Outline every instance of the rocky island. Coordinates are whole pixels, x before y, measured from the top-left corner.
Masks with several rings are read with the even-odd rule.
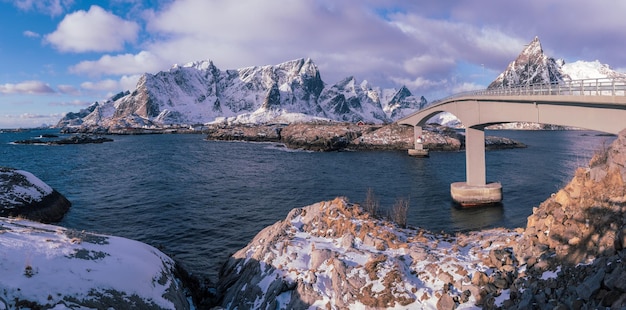
[[[39,139],[35,139],[19,140],[13,142],[16,144],[32,144],[55,145],[83,144],[98,144],[106,142],[112,142],[114,139],[99,136],[97,137],[94,136],[81,134],[82,135],[73,135],[69,137],[59,139],[59,137],[55,135],[49,136],[43,136]]]
[[[400,150],[405,151],[414,147],[413,128],[396,124],[381,125],[357,123],[315,122],[302,123],[261,125],[210,125],[206,131],[208,140],[228,140],[283,143],[287,148],[317,151],[364,150]],[[452,128],[434,124],[426,126],[423,137],[425,147],[434,151],[458,151],[464,149],[465,135]],[[487,149],[521,148],[527,147],[522,143],[507,138],[488,136],[485,143]]]

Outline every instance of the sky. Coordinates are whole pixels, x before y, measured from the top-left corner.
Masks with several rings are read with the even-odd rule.
[[[535,36],[539,37],[546,55],[569,62],[580,60],[599,61],[620,72],[626,72],[626,18],[626,0],[540,0],[518,1],[484,0],[409,1],[405,0],[122,0],[100,1],[77,0],[0,0],[0,128],[34,127],[57,122],[66,112],[76,112],[96,101],[102,101],[121,91],[134,89],[141,74],[168,70],[172,65],[211,59],[220,70],[277,64],[300,58],[311,58],[318,67],[324,83],[333,84],[349,76],[382,88],[408,87],[415,96],[423,96],[430,101],[461,91],[484,88],[503,71]]]

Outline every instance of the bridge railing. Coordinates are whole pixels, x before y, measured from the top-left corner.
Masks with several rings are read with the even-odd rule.
[[[563,95],[578,96],[626,96],[626,79],[622,78],[598,78],[594,79],[590,79],[574,80],[541,84],[533,84],[510,87],[503,87],[487,89],[469,91],[452,95],[435,101],[433,103],[444,101],[455,98],[475,95],[486,96],[527,96],[540,95],[544,96],[548,95],[555,96]]]

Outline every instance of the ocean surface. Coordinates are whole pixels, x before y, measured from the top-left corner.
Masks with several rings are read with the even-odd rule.
[[[449,183],[465,180],[465,152],[433,152],[429,158],[412,158],[403,151],[372,151],[320,153],[290,150],[277,144],[205,141],[202,134],[111,136],[115,141],[101,144],[50,146],[10,144],[16,140],[32,138],[52,131],[30,131],[14,133],[0,133],[0,165],[30,171],[72,201],[72,208],[59,225],[74,229],[126,237],[150,244],[170,255],[195,274],[215,281],[220,267],[232,253],[243,247],[263,228],[284,218],[293,209],[343,195],[353,202],[362,202],[371,188],[383,208],[391,207],[399,198],[410,202],[408,225],[435,231],[455,232],[494,227],[523,227],[532,210],[571,179],[576,168],[585,166],[595,151],[611,142],[615,138],[590,131],[487,131],[487,135],[505,136],[527,144],[529,148],[487,151],[487,180],[503,183],[503,206],[468,209],[456,209],[450,200]]]

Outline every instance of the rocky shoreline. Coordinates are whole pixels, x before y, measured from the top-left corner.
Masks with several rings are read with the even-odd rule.
[[[580,168],[571,182],[532,211],[526,227],[514,230],[496,229],[458,234],[454,236],[435,234],[419,229],[403,229],[396,224],[368,213],[359,205],[340,198],[293,210],[286,219],[264,229],[243,249],[234,254],[223,267],[218,284],[219,299],[217,305],[224,308],[275,308],[308,307],[338,309],[349,307],[374,308],[399,308],[465,309],[478,307],[488,309],[625,309],[626,301],[626,184],[626,129],[611,146],[597,152],[587,168]]]
[[[232,141],[271,142],[282,143],[288,148],[315,151],[370,150],[398,150],[405,151],[414,147],[414,137],[413,128],[396,124],[382,125],[343,123],[319,122],[315,123],[305,123],[262,125],[211,125],[205,131],[207,140]],[[458,151],[464,149],[464,135],[451,128],[435,125],[429,125],[424,128],[424,147],[432,151]],[[524,148],[525,144],[505,138],[488,136],[485,143],[487,149]]]
[[[141,254],[166,267],[146,276],[167,278],[169,282],[157,281],[173,293],[162,299],[149,291],[140,302],[172,303],[181,308],[189,307],[182,295],[191,294],[197,309],[266,308],[321,308],[340,309],[353,307],[368,308],[495,309],[622,309],[626,306],[626,152],[626,129],[611,145],[598,151],[586,168],[579,168],[570,183],[532,210],[525,227],[512,230],[499,228],[451,235],[434,233],[417,228],[409,228],[371,212],[366,204],[353,203],[342,197],[292,210],[286,218],[262,230],[247,246],[236,253],[223,265],[217,283],[209,284],[186,273],[181,266],[151,247]],[[63,259],[85,259],[97,269],[106,257],[125,257],[119,249],[101,248],[117,238],[81,233],[19,220],[0,218],[0,238],[26,238],[34,233],[49,242],[61,244],[75,254],[68,256],[51,248],[42,254]],[[121,295],[110,301],[102,295],[87,295],[56,295],[46,301],[24,289],[30,281],[52,276],[45,265],[21,266],[19,259],[9,261],[8,269],[20,271],[10,279],[19,279],[24,286],[14,287],[12,283],[0,281],[4,292],[0,300],[15,306],[91,305],[124,307],[137,304],[138,300],[126,299]],[[29,181],[34,189],[27,192],[43,197],[52,194],[53,190],[28,173],[6,168],[3,193],[24,193],[10,186],[28,187],[24,181]],[[29,238],[18,247],[13,244],[9,251],[20,251],[39,242]],[[69,268],[66,273],[94,277],[91,273]],[[329,137],[342,132],[324,128]],[[354,138],[359,139],[383,128],[377,128]],[[3,201],[17,201],[14,197],[5,195]],[[294,132],[304,132],[304,127],[293,127]],[[346,127],[341,136],[347,136],[350,127]],[[447,129],[435,128],[425,134]],[[116,286],[124,287],[122,282],[114,282]],[[401,128],[388,127],[390,131]]]

